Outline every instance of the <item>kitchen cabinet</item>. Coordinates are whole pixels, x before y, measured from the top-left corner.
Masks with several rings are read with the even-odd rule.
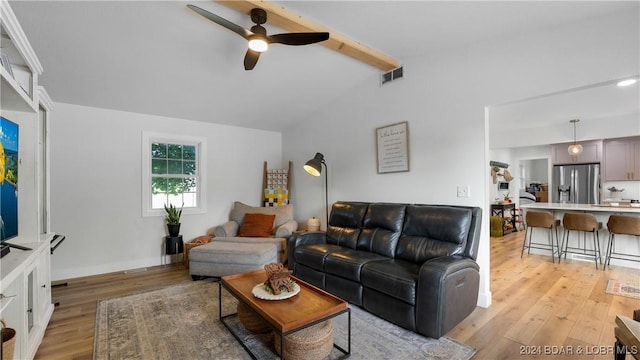
[[[583,154],[578,155],[574,160],[567,150],[572,143],[555,144],[551,145],[551,161],[553,165],[562,164],[573,164],[596,163],[600,163],[603,158],[603,144],[602,140],[596,140],[592,141],[584,141],[586,142],[579,141],[578,143],[583,146]]]
[[[640,180],[640,137],[633,137],[629,138],[623,138],[604,141],[604,173],[603,177],[604,181],[611,181]]]

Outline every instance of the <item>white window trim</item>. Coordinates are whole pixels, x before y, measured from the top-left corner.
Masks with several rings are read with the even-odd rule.
[[[192,136],[171,134],[143,131],[142,136],[142,217],[166,216],[164,209],[151,209],[151,156],[150,147],[153,142],[195,145],[198,150],[198,159],[197,170],[199,179],[197,195],[197,207],[187,208],[183,208],[183,214],[199,214],[206,213],[207,209],[207,205],[206,186],[207,182],[206,157],[206,143],[205,138]]]

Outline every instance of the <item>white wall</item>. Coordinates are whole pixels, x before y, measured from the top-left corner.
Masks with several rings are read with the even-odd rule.
[[[550,29],[546,32],[476,45],[472,47],[405,59],[405,78],[379,88],[376,75],[328,105],[303,124],[284,133],[283,157],[293,159],[295,164],[300,164],[312,157],[315,152],[322,152],[326,158],[329,174],[329,201],[349,200],[460,204],[483,207],[485,216],[478,261],[481,268],[480,305],[487,306],[492,302],[489,282],[488,189],[490,178],[488,143],[486,138],[485,107],[510,101],[639,73],[639,30],[637,14],[622,14],[579,24],[568,24],[565,28]],[[410,139],[410,173],[376,174],[375,127],[408,120]],[[324,217],[322,179],[310,177],[297,165],[293,187],[298,221],[313,216]],[[456,185],[470,185],[471,198],[456,198]]]
[[[181,231],[185,241],[206,233],[209,228],[227,220],[232,203],[237,200],[257,206],[261,195],[263,162],[267,160],[270,168],[281,168],[281,133],[204,123],[186,120],[57,103],[51,129],[51,231],[66,235],[66,241],[52,255],[52,279],[63,279],[161,264],[162,240],[166,234],[163,217],[142,217],[141,172],[142,131],[148,131],[205,137],[207,145],[207,214],[183,215]]]

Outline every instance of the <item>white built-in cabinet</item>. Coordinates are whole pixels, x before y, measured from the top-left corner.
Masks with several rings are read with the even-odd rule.
[[[551,145],[551,160],[552,164],[592,163],[598,163],[602,162],[603,156],[603,140],[595,140],[593,141],[578,142],[583,146],[583,152],[574,159],[568,152],[568,147],[571,143],[555,144]]]
[[[52,103],[43,88],[38,86],[38,78],[43,69],[7,0],[0,0],[0,49],[9,59],[11,71],[0,65],[0,115],[18,124],[20,133],[19,138],[18,193],[18,236],[10,240],[11,243],[27,247],[32,250],[11,249],[10,253],[0,259],[0,318],[4,319],[8,327],[17,331],[13,359],[32,359],[36,353],[54,309],[51,299],[50,241],[53,235],[48,233],[48,191],[47,187],[48,171],[46,149],[46,127]]]
[[[612,139],[604,141],[604,181],[611,181],[640,180],[640,137],[631,137],[629,138]]]
[[[0,301],[0,315],[8,326],[16,330],[17,335],[14,347],[14,359],[32,359],[35,355],[44,335],[48,323],[54,308],[51,299],[50,256],[50,247],[47,241],[32,243],[20,244],[29,247],[34,250],[28,251],[12,250],[10,254],[4,257],[0,263],[2,274],[2,297]]]

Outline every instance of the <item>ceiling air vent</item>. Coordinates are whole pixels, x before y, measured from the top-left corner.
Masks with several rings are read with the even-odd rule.
[[[381,74],[381,78],[380,83],[381,86],[392,81],[399,79],[403,77],[403,66],[401,66],[397,68],[390,71],[386,73]]]

